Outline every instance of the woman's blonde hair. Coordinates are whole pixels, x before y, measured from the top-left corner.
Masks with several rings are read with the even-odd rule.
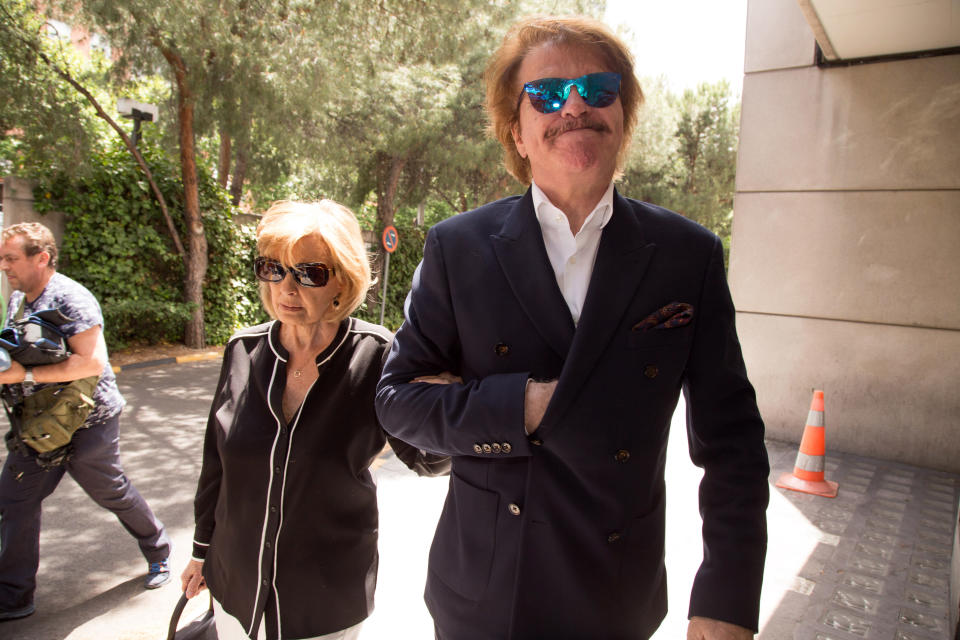
[[[323,319],[327,321],[340,322],[360,306],[371,284],[371,268],[358,221],[350,209],[334,201],[326,199],[316,202],[277,201],[263,215],[257,227],[256,235],[259,254],[280,261],[286,265],[293,265],[296,246],[306,238],[320,239],[330,253],[332,264],[327,265],[335,270],[340,283],[339,306],[332,306]],[[277,317],[268,282],[260,282],[260,296],[265,309],[272,318]]]
[[[624,116],[623,142],[618,152],[617,168],[622,168],[643,99],[641,87],[634,73],[633,58],[627,46],[602,23],[592,18],[581,16],[549,17],[545,16],[535,16],[522,19],[509,30],[502,43],[489,62],[485,73],[486,95],[485,106],[489,121],[488,132],[501,143],[504,151],[504,160],[507,170],[523,184],[531,183],[531,170],[529,161],[518,153],[511,133],[519,120],[518,98],[522,95],[516,74],[524,59],[534,48],[547,43],[590,50],[600,55],[612,71],[621,74],[620,98]]]

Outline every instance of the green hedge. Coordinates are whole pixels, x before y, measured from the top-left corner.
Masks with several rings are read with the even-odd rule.
[[[59,210],[65,214],[65,233],[60,249],[60,271],[85,285],[98,299],[104,312],[107,346],[116,349],[134,344],[181,343],[191,307],[183,301],[184,265],[175,250],[160,209],[143,175],[125,148],[119,144],[88,159],[93,166],[80,177],[53,175],[42,180],[35,191],[35,207],[39,212]],[[255,251],[254,229],[234,224],[235,212],[226,193],[201,166],[199,178],[201,210],[208,244],[208,269],[204,286],[204,310],[206,338],[209,344],[223,344],[237,328],[262,321],[266,316],[261,307],[250,265]],[[182,239],[186,237],[179,166],[166,157],[159,147],[145,138],[139,145],[163,194]]]

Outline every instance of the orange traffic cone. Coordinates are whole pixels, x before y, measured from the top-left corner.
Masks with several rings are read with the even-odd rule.
[[[799,450],[793,473],[784,473],[776,483],[776,487],[832,498],[837,497],[838,483],[824,480],[825,439],[824,396],[823,390],[815,390]]]

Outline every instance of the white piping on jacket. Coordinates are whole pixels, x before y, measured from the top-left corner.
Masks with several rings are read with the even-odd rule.
[[[280,506],[278,526],[273,543],[273,575],[271,583],[275,594],[275,611],[278,636],[282,637],[279,595],[276,582],[277,576],[276,568],[277,566],[278,542],[283,525],[286,481],[289,462],[293,447],[293,437],[306,401],[317,381],[314,382],[307,391],[290,428],[287,452],[284,463],[283,474],[284,481],[281,487]],[[263,546],[265,541],[267,520],[269,516],[269,497],[272,491],[273,474],[272,469],[274,455],[282,424],[269,402],[276,375],[278,365],[276,362],[267,391],[268,405],[273,416],[277,423],[277,431],[270,457],[270,481],[268,485],[266,510],[261,539],[260,554],[258,561],[258,569],[257,592],[254,602],[254,610],[250,627],[246,634],[251,633],[256,620],[256,609],[260,593],[260,586],[262,582],[262,572]],[[341,340],[323,361],[316,363],[318,368],[330,360],[340,349],[351,333],[367,333],[353,330],[354,322],[350,317],[348,329]],[[267,330],[268,343],[278,361],[287,362],[280,354],[275,347],[272,340],[272,332]]]
[[[264,543],[266,539],[267,524],[269,519],[269,506],[273,480],[273,462],[282,424],[275,412],[270,400],[272,390],[280,362],[287,362],[277,352],[272,341],[271,330],[276,321],[267,330],[268,343],[276,358],[267,391],[267,403],[271,413],[276,421],[277,427],[269,458],[268,469],[268,475],[269,479],[267,488],[263,524],[261,532],[261,542],[258,556],[257,573],[257,588],[253,604],[253,610],[250,625],[246,632],[248,636],[252,633],[253,628],[257,624],[256,613],[260,595],[262,582],[262,567]],[[281,505],[281,518],[282,516],[282,503]]]

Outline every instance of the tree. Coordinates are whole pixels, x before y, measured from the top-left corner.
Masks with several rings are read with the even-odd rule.
[[[730,107],[730,88],[726,80],[715,84],[700,84],[696,91],[686,90],[678,102],[679,118],[675,135],[678,143],[680,169],[679,176],[681,188],[677,202],[677,209],[722,236],[729,236],[732,215],[738,133],[739,107]]]
[[[620,188],[625,194],[675,210],[707,227],[728,242],[732,217],[738,135],[739,105],[733,104],[728,83],[724,81],[713,84],[705,83],[678,96],[671,93],[662,79],[644,82],[646,99]]]
[[[349,201],[357,207],[373,198],[376,208],[375,235],[393,223],[398,207],[422,205],[428,198],[440,198],[454,214],[504,195],[517,184],[504,170],[499,143],[485,135],[483,70],[493,50],[498,46],[505,32],[518,16],[529,13],[602,13],[603,4],[589,0],[561,0],[508,3],[479,3],[474,0],[460,3],[434,2],[429,13],[412,18],[404,14],[414,36],[385,58],[379,50],[377,60],[370,62],[377,71],[371,78],[373,83],[356,85],[352,109],[343,104],[337,106],[343,165],[355,172],[356,178]],[[385,252],[379,244],[374,262],[380,272]],[[443,34],[443,38],[423,39],[422,33]],[[371,291],[370,302],[375,302],[378,291]]]
[[[60,270],[88,286],[102,306],[107,329],[105,336],[111,349],[131,344],[180,341],[192,309],[182,301],[183,261],[168,249],[165,226],[140,172],[124,146],[116,140],[103,151],[93,151],[89,171],[81,177],[58,171],[39,180],[35,205],[39,212],[54,210],[67,214],[63,240],[60,246]],[[239,327],[260,321],[266,316],[260,308],[257,284],[249,267],[254,247],[252,230],[236,224],[225,193],[202,166],[199,173],[199,190],[210,247],[211,265],[204,293],[206,335],[221,344]],[[140,142],[140,150],[157,172],[159,184],[174,210],[182,206],[182,186],[177,176],[176,159],[170,159],[158,143],[156,129],[149,128]]]
[[[201,0],[156,4],[140,0],[57,0],[50,8],[104,36],[113,48],[108,85],[114,93],[158,76],[166,79],[167,93],[156,96],[165,111],[160,129],[178,153],[183,215],[176,225],[186,237],[183,297],[194,308],[184,339],[190,347],[204,343],[202,289],[208,267],[206,231],[196,189],[201,162],[216,167],[218,183],[229,188],[236,203],[245,194],[252,194],[254,206],[275,198],[332,196],[374,213],[377,233],[404,207],[426,205],[431,212],[464,210],[509,192],[515,186],[500,165],[500,148],[484,135],[481,74],[485,62],[516,15],[526,12],[602,12],[602,3],[591,0],[528,0],[518,3],[447,0],[332,0],[323,4],[304,0]]]
[[[455,28],[480,3],[445,0],[429,4],[407,0],[316,3],[288,0],[250,5],[249,0],[198,0],[187,11],[179,2],[156,5],[138,0],[82,0],[75,15],[106,35],[120,53],[115,68],[119,74],[132,74],[164,65],[173,88],[187,233],[185,297],[195,308],[186,333],[187,346],[203,346],[202,285],[207,266],[206,240],[198,204],[195,140],[199,131],[217,124],[223,149],[228,144],[226,135],[236,141],[240,169],[247,167],[248,141],[258,134],[265,148],[284,146],[289,154],[316,147],[315,140],[331,140],[339,131],[328,126],[339,119],[339,108],[329,117],[330,109],[348,103],[356,110],[357,87],[376,82],[403,89],[403,68],[419,69],[452,55],[462,32]],[[383,206],[384,219],[390,218],[401,172],[416,150],[409,128],[379,119],[390,149],[374,149],[366,162],[378,175],[378,206]],[[390,100],[381,91],[366,91],[376,105]],[[416,83],[431,77],[413,72],[406,79]],[[235,173],[232,188],[243,188],[243,176]],[[62,11],[69,11],[74,5],[63,3]],[[383,72],[394,68],[388,78]]]
[[[77,79],[70,70],[68,61],[58,61],[54,59],[54,53],[45,51],[44,41],[38,34],[46,28],[53,28],[48,22],[39,30],[35,28],[36,19],[28,10],[12,13],[4,8],[0,14],[0,24],[11,42],[15,45],[20,45],[28,57],[23,61],[29,68],[42,63],[46,72],[60,79],[82,96],[98,117],[117,133],[143,172],[158,202],[167,227],[178,253],[181,257],[184,253],[178,233],[169,214],[165,200],[146,162],[128,135],[106,111],[99,100],[87,86]],[[35,122],[37,118],[21,112],[20,116],[27,122]],[[67,57],[62,49],[58,52],[62,58]],[[25,9],[21,4],[17,9]]]
[[[71,48],[62,46],[57,33],[51,30],[26,0],[10,0],[0,6],[0,87],[0,134],[3,144],[0,174],[29,174],[41,167],[68,170],[83,166],[83,159],[106,133],[98,123],[92,108],[77,92],[59,79],[52,67],[41,60],[37,52],[66,59],[76,71],[77,79],[99,94],[96,78],[103,70],[103,60],[95,58],[84,64],[73,56]]]

